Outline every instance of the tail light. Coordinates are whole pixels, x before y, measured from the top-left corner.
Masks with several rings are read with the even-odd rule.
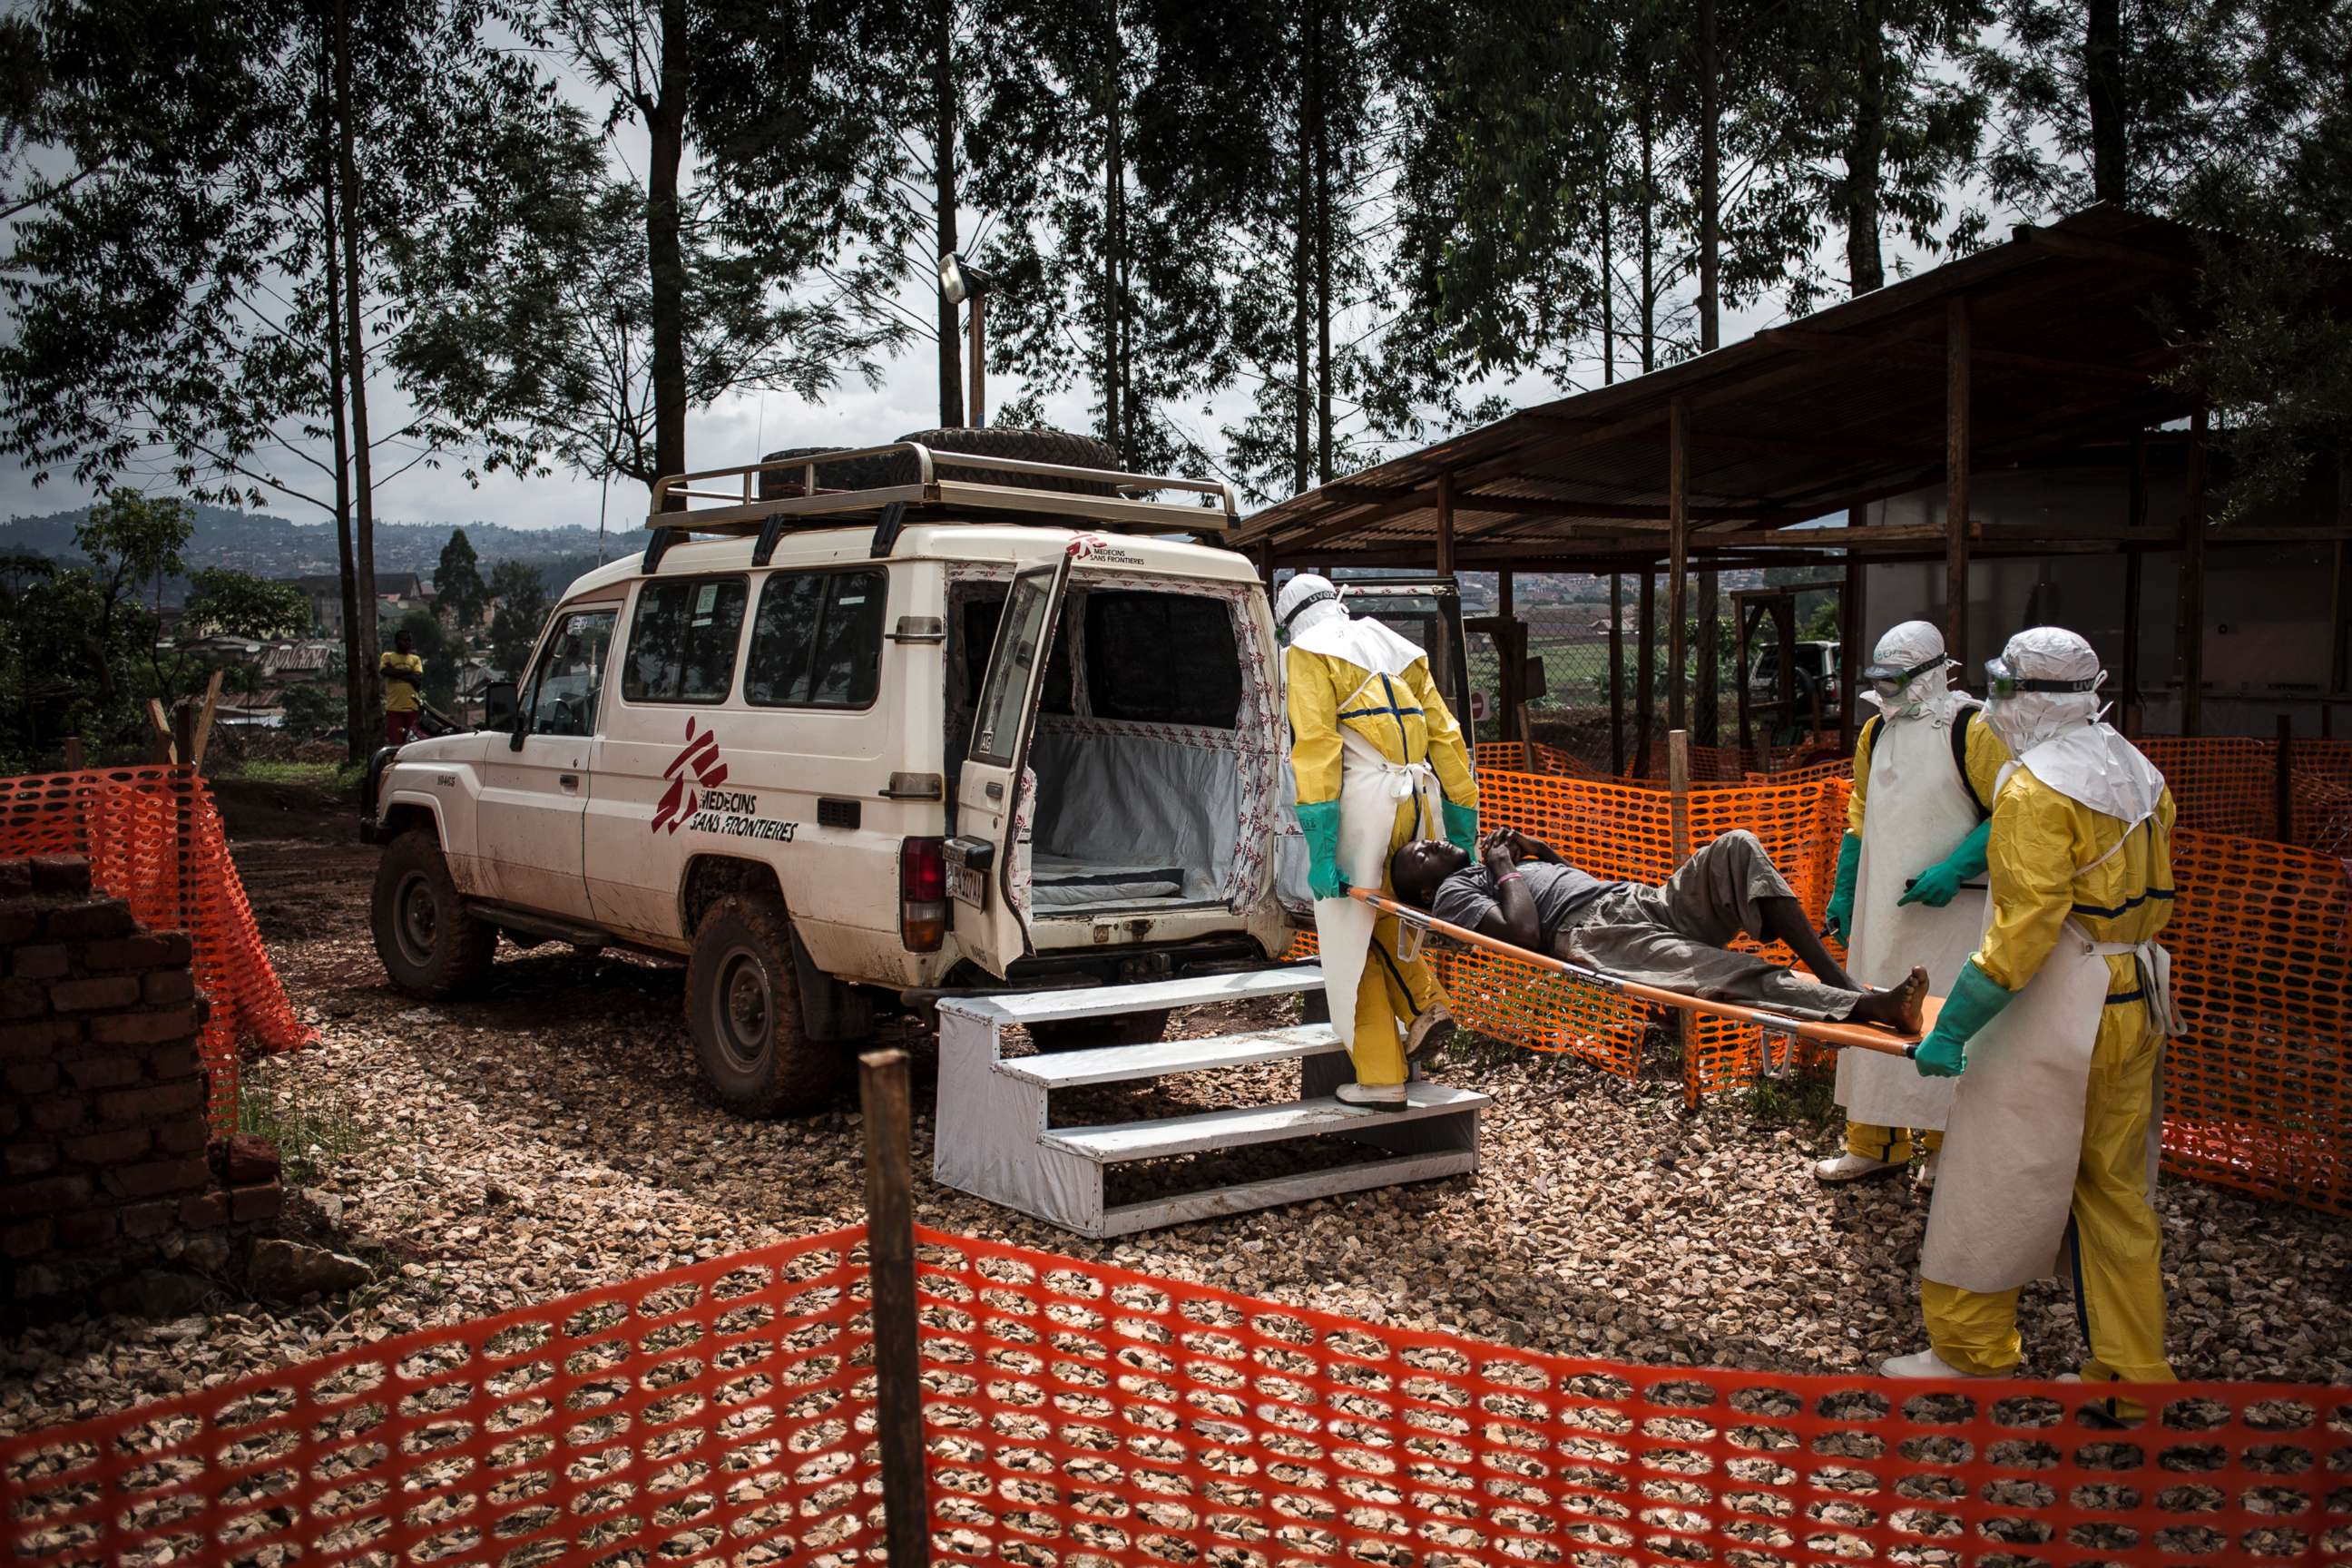
[[[902,839],[899,872],[902,945],[910,952],[938,952],[943,944],[948,921],[944,842],[942,838],[912,837]]]

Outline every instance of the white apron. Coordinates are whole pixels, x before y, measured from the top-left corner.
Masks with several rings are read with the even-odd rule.
[[[1424,837],[1443,837],[1442,795],[1433,769],[1426,763],[1393,763],[1354,732],[1343,730],[1339,868],[1350,887],[1385,889],[1393,828],[1399,806],[1418,793],[1422,798]],[[1332,1025],[1343,1045],[1352,1051],[1357,994],[1379,913],[1371,906],[1345,896],[1316,900],[1314,910],[1320,959]]]
[[[1920,1259],[1921,1274],[1931,1281],[1984,1294],[2003,1291],[2056,1273],[2079,1165],[2090,1065],[2110,982],[2106,954],[2136,953],[2153,1026],[2172,1031],[2168,957],[2158,944],[2096,943],[2070,918],[2037,975],[1968,1045],[1969,1067],[1958,1080]],[[2148,1192],[2153,1194],[2161,1126],[2161,1100],[2150,1121]],[[2120,851],[2129,831],[2107,855]]]
[[[1965,889],[1945,908],[1899,903],[1910,881],[1947,855],[1983,820],[1954,761],[1949,726],[1965,721],[1973,706],[1948,700],[1947,717],[1883,718],[1873,739],[1862,847],[1857,875],[1847,971],[1862,983],[1879,989],[1901,983],[1914,964],[1926,967],[1933,994],[1946,995],[1986,929],[1987,893]],[[1878,1126],[1940,1131],[1946,1127],[1957,1079],[1925,1078],[1906,1058],[1875,1052],[1845,1049],[1836,1054],[1835,1094],[1852,1121]]]

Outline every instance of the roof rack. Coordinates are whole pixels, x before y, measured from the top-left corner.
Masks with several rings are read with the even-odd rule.
[[[837,450],[665,477],[654,485],[647,524],[661,543],[683,534],[771,534],[803,526],[835,526],[866,513],[879,520],[887,508],[898,507],[906,521],[953,520],[904,514],[968,510],[992,514],[988,521],[1008,517],[1091,523],[1108,529],[1146,532],[1218,534],[1234,531],[1238,525],[1238,499],[1224,480],[1134,473],[930,448],[910,441],[870,447]],[[816,482],[819,468],[896,455],[912,457],[916,482],[858,489],[823,490]],[[1105,495],[1031,488],[1019,483],[940,477],[941,468],[1090,482],[1127,492],[1177,490],[1216,497],[1214,505],[1147,500],[1134,492]],[[757,494],[761,475],[798,469],[797,493],[762,499]],[[704,481],[740,479],[740,491],[702,489]],[[664,510],[672,501],[686,503],[679,510]]]

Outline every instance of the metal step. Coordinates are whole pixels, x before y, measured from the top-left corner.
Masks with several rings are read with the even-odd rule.
[[[1319,966],[1296,965],[1260,971],[1219,973],[1129,984],[945,998],[940,1004],[941,1011],[1003,1026],[1087,1019],[1224,1002],[1238,1002],[1319,990],[1323,983]]]
[[[1397,1156],[1331,1169],[1263,1179],[1221,1188],[1108,1207],[1094,1236],[1114,1236],[1379,1187],[1474,1173],[1479,1161],[1475,1151],[1453,1151]]]
[[[1037,1055],[997,1062],[996,1072],[1050,1089],[1133,1080],[1288,1059],[1340,1051],[1341,1046],[1328,1023],[1290,1026],[1218,1037]]]
[[[1015,1026],[1121,1016],[1312,992],[1323,984],[1319,968],[1307,965],[1088,989],[941,997],[934,1179],[1085,1236],[1100,1237],[1399,1183],[1475,1172],[1484,1094],[1427,1082],[1408,1085],[1408,1108],[1388,1112],[1344,1105],[1332,1093],[1353,1075],[1329,1024],[1245,1030],[1221,1037],[1007,1058],[1004,1031]],[[1145,1082],[1163,1077],[1289,1059],[1299,1061],[1300,1100],[1287,1104],[1240,1107],[1101,1127],[1052,1126],[1052,1093],[1089,1085]],[[1309,1142],[1334,1137],[1358,1147],[1358,1162],[1108,1207],[1105,1178],[1114,1166],[1253,1144]]]
[[[1046,1131],[1041,1143],[1104,1164],[1168,1157],[1210,1150],[1330,1133],[1373,1132],[1430,1118],[1475,1110],[1490,1102],[1483,1094],[1429,1082],[1408,1084],[1408,1107],[1399,1110],[1370,1110],[1347,1105],[1329,1096],[1277,1105],[1239,1108],[1173,1118]]]

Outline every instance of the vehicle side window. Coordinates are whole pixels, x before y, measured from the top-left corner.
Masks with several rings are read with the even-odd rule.
[[[567,736],[588,736],[594,731],[604,669],[617,616],[613,610],[558,611],[555,629],[534,670],[529,695],[530,733]]]
[[[887,575],[877,571],[773,574],[763,584],[753,628],[746,677],[746,700],[754,705],[862,708],[871,705],[878,693]]]
[[[631,702],[717,702],[730,693],[747,596],[747,584],[742,577],[657,580],[647,582],[639,591],[624,670],[623,695]]]
[[[1239,658],[1230,610],[1223,601],[1203,596],[1160,593],[1098,590],[1088,594],[1085,601],[1086,679],[1091,710],[1097,718],[1234,729],[1243,693]]]

